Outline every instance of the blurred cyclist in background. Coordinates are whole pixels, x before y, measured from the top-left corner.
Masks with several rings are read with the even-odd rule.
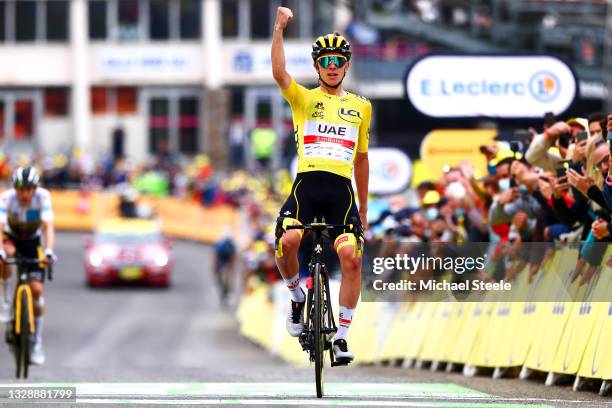
[[[230,228],[226,228],[223,232],[221,238],[214,244],[215,258],[214,272],[219,290],[220,299],[223,306],[227,305],[227,302],[231,285],[231,281],[232,267],[234,263],[236,252],[236,247],[232,237],[232,232]]]
[[[296,225],[313,222],[315,216],[322,214],[327,224],[366,223],[369,167],[368,156],[368,141],[372,107],[367,99],[344,90],[342,84],[350,65],[351,52],[349,42],[337,32],[318,37],[312,45],[313,64],[319,78],[319,88],[308,89],[296,83],[286,69],[283,41],[283,32],[293,17],[292,11],[284,7],[278,7],[273,34],[271,54],[273,76],[292,111],[298,160],[298,169],[291,193],[280,210],[276,236],[280,239],[276,256],[277,264],[292,297],[291,308],[286,324],[288,332],[297,338],[304,329],[303,310],[306,296],[300,286],[299,267],[297,255],[302,235],[300,230],[285,230],[287,225]],[[338,361],[351,362],[354,357],[347,344],[346,338],[360,294],[361,276],[361,255],[355,235],[347,231],[331,230],[330,235],[339,258],[342,277],[339,299],[339,326],[333,342],[333,349]],[[353,164],[359,202],[358,211],[351,182]]]
[[[19,167],[13,174],[11,180],[13,188],[0,195],[0,229],[3,233],[3,237],[0,241],[0,264],[8,257],[14,257],[16,253],[27,258],[46,258],[46,262],[54,262],[56,258],[53,250],[54,246],[54,218],[49,191],[38,186],[39,182],[39,175],[34,167]],[[45,359],[42,344],[42,337],[44,308],[43,283],[44,275],[43,264],[30,270],[31,288],[34,300],[35,327],[34,344],[31,359],[32,363],[40,365],[44,363]],[[8,280],[12,274],[9,267],[2,265],[0,274],[2,277],[0,291],[2,312],[1,317],[4,322],[8,321],[10,317],[9,289]],[[41,235],[45,246],[44,252],[42,246]]]

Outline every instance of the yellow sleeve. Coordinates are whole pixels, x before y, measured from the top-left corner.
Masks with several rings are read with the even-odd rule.
[[[292,108],[293,109],[299,108],[303,105],[303,101],[306,90],[306,88],[300,85],[292,78],[290,86],[286,89],[280,89],[282,95],[287,101]]]
[[[358,141],[357,152],[361,153],[365,153],[368,151],[369,137],[369,132],[371,120],[372,108],[371,102],[368,100],[363,111],[364,115],[360,125],[359,132]]]

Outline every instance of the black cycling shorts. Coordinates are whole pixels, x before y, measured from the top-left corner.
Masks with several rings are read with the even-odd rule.
[[[36,237],[29,239],[18,239],[10,234],[4,233],[4,238],[5,242],[11,242],[15,248],[16,255],[26,258],[38,258],[42,259],[44,255],[41,243],[40,237]],[[29,268],[30,279],[42,282],[44,277],[44,267],[40,265],[30,265]]]
[[[293,218],[304,224],[312,223],[316,215],[321,222],[320,217],[324,217],[325,222],[329,224],[355,224],[360,222],[351,180],[333,173],[322,171],[314,171],[310,172],[298,173],[292,187],[291,193],[279,211],[279,216]],[[333,229],[329,231],[332,242],[340,235],[345,232],[339,229]]]

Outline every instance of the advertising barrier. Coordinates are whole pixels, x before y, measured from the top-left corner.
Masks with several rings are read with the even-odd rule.
[[[557,301],[532,301],[520,298],[508,299],[495,292],[488,292],[482,301],[429,301],[425,297],[421,301],[400,303],[360,302],[348,339],[356,358],[355,363],[373,363],[402,360],[406,366],[416,361],[418,366],[430,362],[436,367],[446,363],[475,367],[503,368],[516,367],[552,373],[575,375],[579,377],[612,380],[612,302],[600,301],[612,292],[612,268],[605,266],[589,284],[579,286],[579,280],[562,290],[556,274],[555,269],[563,269],[563,273],[571,272],[571,265],[576,265],[577,253],[573,248],[562,248],[555,253],[530,281],[527,266],[514,279],[512,285],[537,292],[546,291],[545,299],[552,294],[558,296]],[[289,337],[285,330],[286,307],[289,303],[289,293],[281,282],[269,288],[260,287],[243,298],[238,314],[243,334],[270,351],[298,365],[308,365],[307,356],[300,348],[296,339]],[[331,281],[332,305],[337,308],[338,281]],[[566,299],[581,299],[571,302]]]
[[[205,208],[196,202],[169,197],[144,197],[138,202],[150,206],[155,216],[162,222],[162,229],[165,234],[178,238],[187,239],[207,243],[212,243],[219,239],[224,228],[228,226],[232,227],[237,224],[238,216],[237,210],[228,206],[218,206]],[[99,221],[117,216],[119,199],[118,194],[103,192],[83,192],[68,190],[51,190],[56,229],[90,231],[94,229]]]
[[[480,151],[480,146],[492,144],[495,138],[498,134],[497,130],[491,129],[479,129],[477,130],[436,130],[432,131],[426,135],[421,143],[420,150],[421,163],[428,171],[428,176],[432,179],[436,179],[443,176],[443,170],[445,166],[454,167],[466,161],[472,163],[479,173],[483,176],[487,174],[487,162],[484,155]]]

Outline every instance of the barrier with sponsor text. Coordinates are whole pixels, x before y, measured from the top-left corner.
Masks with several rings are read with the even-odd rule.
[[[356,363],[374,363],[384,361],[422,361],[469,366],[497,368],[515,367],[603,380],[612,380],[612,301],[603,301],[612,291],[612,268],[604,266],[588,284],[580,285],[579,279],[561,292],[556,271],[563,265],[576,263],[578,252],[570,248],[561,248],[534,275],[530,275],[528,265],[513,278],[512,283],[526,291],[560,293],[556,300],[538,302],[528,299],[513,300],[512,294],[495,291],[488,292],[482,301],[432,301],[426,296],[412,302],[363,302],[359,304],[348,338],[349,343],[356,356]],[[286,307],[289,303],[289,293],[281,282],[272,287],[262,286],[243,298],[238,313],[242,334],[252,339],[270,351],[296,364],[306,366],[308,362],[297,341],[285,332]],[[338,282],[332,281],[332,304],[337,306]],[[605,254],[608,258],[612,253],[610,247]],[[259,309],[263,313],[252,313]]]

